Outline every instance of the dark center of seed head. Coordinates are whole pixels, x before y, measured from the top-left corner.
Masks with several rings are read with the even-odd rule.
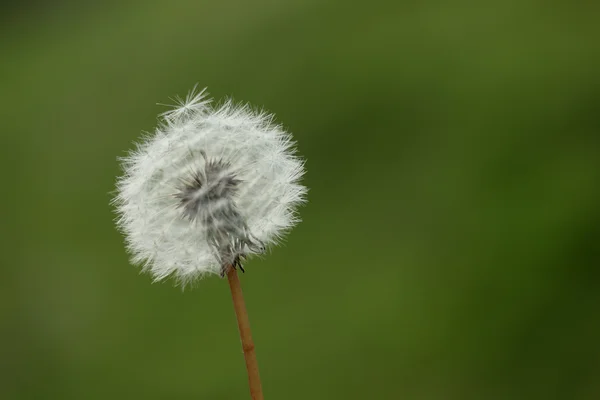
[[[191,221],[196,219],[201,216],[203,212],[209,212],[223,202],[230,202],[238,187],[240,180],[236,178],[235,174],[231,169],[230,164],[221,160],[207,160],[204,167],[194,171],[189,179],[183,183],[175,197],[179,200],[179,206],[183,211],[183,216]]]
[[[221,276],[225,276],[228,267],[239,268],[243,271],[241,262],[249,252],[256,253],[264,252],[264,244],[251,234],[242,216],[235,205],[234,196],[241,181],[236,176],[232,170],[230,164],[221,160],[209,160],[203,152],[203,156],[206,161],[204,167],[194,171],[189,179],[184,182],[176,196],[184,217],[191,221],[200,220],[204,228],[208,244],[213,250],[218,261],[221,265]]]

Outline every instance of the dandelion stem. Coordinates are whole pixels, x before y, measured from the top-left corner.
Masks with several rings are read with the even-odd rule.
[[[249,321],[244,299],[238,275],[236,269],[231,266],[227,268],[227,274],[238,324],[248,376],[250,392],[252,400],[264,400],[259,373],[254,344],[252,339]]]

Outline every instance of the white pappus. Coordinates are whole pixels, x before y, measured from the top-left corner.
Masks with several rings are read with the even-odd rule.
[[[113,200],[118,216],[117,225],[123,233],[134,264],[139,264],[158,281],[172,275],[184,283],[206,274],[223,274],[231,267],[243,269],[241,263],[248,255],[264,253],[266,246],[277,243],[285,233],[299,221],[296,212],[296,207],[304,202],[307,189],[299,183],[304,173],[304,163],[296,154],[291,135],[273,122],[273,116],[264,112],[256,112],[246,105],[236,105],[229,101],[218,107],[213,107],[203,91],[192,90],[184,100],[179,100],[174,109],[161,114],[161,122],[154,133],[148,136],[126,157],[122,158],[123,175],[117,179],[117,194]]]

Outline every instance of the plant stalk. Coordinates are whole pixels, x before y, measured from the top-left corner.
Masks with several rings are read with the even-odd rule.
[[[254,345],[251,334],[250,326],[247,312],[240,283],[236,268],[229,266],[227,273],[228,280],[231,292],[239,330],[247,370],[250,392],[252,400],[264,400]]]

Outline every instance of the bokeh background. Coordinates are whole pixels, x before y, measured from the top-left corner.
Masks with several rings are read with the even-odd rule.
[[[300,211],[303,221],[270,256],[249,262],[242,278],[267,399],[599,399],[600,391],[600,3],[591,1],[372,1],[262,0],[255,2],[235,1],[3,2],[0,9],[1,222],[0,335],[0,399],[249,399],[244,364],[227,282],[216,277],[202,281],[193,289],[183,291],[172,282],[156,283],[130,264],[109,203],[119,169],[116,157],[125,155],[144,131],[152,131],[170,96],[184,95],[196,82],[218,99],[228,95],[272,111],[298,141],[300,153],[307,159],[309,204]]]

